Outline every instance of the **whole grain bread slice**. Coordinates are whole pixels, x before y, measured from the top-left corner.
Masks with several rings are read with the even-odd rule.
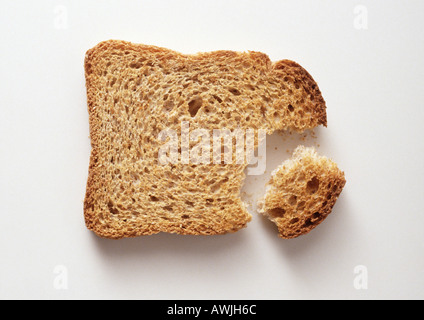
[[[182,234],[205,235],[221,234],[236,231],[246,226],[251,217],[240,197],[240,189],[244,179],[244,170],[247,164],[217,164],[169,163],[164,165],[158,162],[159,151],[164,142],[157,137],[162,130],[180,131],[182,122],[188,122],[191,129],[261,129],[270,134],[275,130],[288,130],[301,131],[321,125],[326,126],[326,109],[324,100],[316,83],[306,70],[293,61],[283,60],[272,63],[266,54],[251,51],[247,52],[219,51],[186,55],[164,48],[115,40],[102,42],[86,52],[85,71],[91,143],[92,146],[84,208],[85,225],[99,236],[114,239],[166,232]]]
[[[265,196],[258,201],[258,211],[266,216],[275,223],[278,228],[280,237],[287,239],[294,238],[309,232],[317,226],[331,213],[332,209],[344,187],[346,182],[344,174],[337,166],[335,162],[323,156],[319,156],[315,149],[311,147],[307,148],[303,146],[299,146],[295,150],[291,159],[284,162],[276,169],[272,172],[270,180],[267,185],[267,190]]]

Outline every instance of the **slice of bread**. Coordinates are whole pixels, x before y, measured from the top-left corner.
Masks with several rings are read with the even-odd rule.
[[[164,143],[158,136],[162,130],[181,131],[182,122],[188,123],[190,129],[263,129],[269,134],[276,130],[284,129],[300,131],[322,125],[326,126],[326,107],[317,84],[303,68],[293,61],[283,60],[272,63],[266,54],[258,52],[243,52],[221,51],[186,55],[164,48],[115,40],[100,43],[86,52],[85,71],[91,142],[92,146],[84,208],[86,226],[100,236],[114,239],[166,232],[182,234],[209,235],[233,232],[245,227],[251,217],[240,197],[246,164],[195,164],[182,162],[162,164],[158,161],[159,152]],[[182,145],[179,141],[179,152]]]
[[[272,173],[271,178],[267,185],[267,190],[264,198],[258,201],[258,211],[266,216],[277,225],[279,232],[279,237],[287,239],[294,238],[309,232],[322,222],[330,213],[346,182],[344,174],[333,161],[323,156],[318,155],[314,148],[307,148],[303,146],[298,146],[294,152],[292,158],[284,162],[276,169]]]

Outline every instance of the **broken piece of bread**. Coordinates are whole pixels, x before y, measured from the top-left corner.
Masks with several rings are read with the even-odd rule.
[[[282,163],[278,168],[273,171],[270,181],[268,182],[266,194],[258,203],[258,211],[266,216],[277,225],[280,237],[287,239],[294,238],[309,232],[322,222],[330,213],[346,182],[344,174],[333,161],[323,156],[319,156],[313,147],[298,146],[294,152],[292,158]]]
[[[183,123],[188,124],[190,130],[205,129],[209,132],[215,129],[263,129],[269,134],[278,129],[301,131],[321,125],[326,126],[326,107],[317,84],[305,69],[293,61],[283,60],[273,63],[266,54],[258,52],[244,52],[222,51],[186,55],[164,48],[115,40],[100,43],[85,53],[85,72],[91,143],[92,147],[84,207],[84,216],[87,227],[101,237],[117,239],[164,232],[199,235],[211,235],[237,231],[250,221],[251,217],[240,197],[246,163],[215,163],[203,164],[182,162],[182,141],[177,146],[180,162],[165,164],[159,163],[160,150],[164,143],[159,134],[164,130],[182,131]]]

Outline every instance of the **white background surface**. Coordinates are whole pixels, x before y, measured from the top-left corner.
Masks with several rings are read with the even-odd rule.
[[[203,1],[2,1],[0,3],[1,69],[0,88],[0,298],[87,299],[412,299],[424,299],[424,235],[423,231],[424,151],[422,128],[424,117],[424,24],[423,19],[424,1],[241,1],[225,0]],[[285,58],[295,60],[308,70],[318,83],[327,104],[328,127],[315,130],[316,138],[301,141],[298,137],[285,138],[280,135],[268,136],[267,171],[263,176],[248,176],[242,197],[251,205],[253,219],[247,228],[233,234],[211,237],[182,236],[165,234],[116,241],[99,238],[86,229],[83,218],[83,202],[88,169],[90,147],[83,64],[85,50],[106,39],[119,39],[165,47],[185,53],[223,49],[238,50],[255,50],[267,53],[273,61]],[[307,235],[293,240],[280,240],[273,224],[254,212],[254,202],[263,192],[270,173],[300,143],[317,146],[319,152],[334,159],[346,174],[347,184],[332,213],[320,226]],[[365,266],[368,273],[368,289],[356,290],[354,268],[359,265]],[[358,18],[357,5],[364,5],[368,13],[368,29],[357,29]],[[55,286],[58,270],[67,270],[67,290]]]

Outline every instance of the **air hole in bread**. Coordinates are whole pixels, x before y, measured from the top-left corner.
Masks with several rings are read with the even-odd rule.
[[[131,68],[139,69],[142,65],[142,61],[133,61],[135,62],[131,62],[129,66]]]
[[[262,99],[266,102],[269,103],[271,101],[270,97],[263,95],[261,95]]]
[[[312,216],[313,219],[319,219],[321,215],[319,212],[315,212]]]
[[[137,69],[141,67],[142,66],[142,62],[140,61],[135,61],[131,62],[129,66],[132,68],[136,68]]]
[[[311,218],[308,218],[304,223],[302,226],[303,228],[307,228],[313,225],[312,220],[311,222]]]
[[[212,193],[216,193],[220,188],[220,184],[218,183],[216,184],[211,186],[210,189]]]
[[[306,202],[305,204],[305,201],[302,201],[298,203],[297,206],[297,210],[303,210],[305,206]]]
[[[87,72],[87,73],[91,74],[92,72],[92,67],[91,63],[87,62],[85,66],[85,68]]]
[[[266,115],[266,110],[265,106],[261,106],[260,110],[263,117],[267,116]]]
[[[299,220],[300,219],[296,217],[290,220],[290,224],[294,224],[298,222]]]
[[[118,210],[114,207],[114,205],[112,201],[109,201],[107,205],[108,206],[108,210],[109,210],[111,214],[115,215],[118,214]]]
[[[231,87],[227,89],[229,90],[227,91],[229,91],[234,95],[238,96],[242,94],[241,93],[238,89]]]
[[[166,102],[165,100],[163,107],[164,105],[164,110],[167,112],[171,111],[174,107],[174,102],[171,100],[167,100]]]
[[[289,198],[288,203],[290,203],[288,204],[292,206],[296,205],[297,201],[297,196],[293,195]]]
[[[180,217],[183,219],[188,219],[189,217],[189,215],[185,214]]]
[[[196,97],[198,98],[195,98],[188,103],[189,109],[190,110],[188,110],[191,116],[191,117],[195,117],[200,108],[201,108],[203,101],[201,97]]]
[[[160,199],[155,196],[152,196],[151,194],[150,199],[150,200],[154,202],[158,202],[159,200]]]
[[[215,99],[216,100],[220,103],[222,103],[222,99],[218,96],[217,95],[213,95],[213,96]]]
[[[274,218],[282,218],[285,214],[286,213],[285,209],[281,208],[273,208],[268,211],[269,215]]]
[[[290,104],[288,105],[288,109],[291,113],[292,112],[294,111],[294,107]]]
[[[309,180],[306,186],[306,190],[309,194],[313,194],[318,190],[319,186],[319,179],[317,177],[313,177],[310,181]]]

